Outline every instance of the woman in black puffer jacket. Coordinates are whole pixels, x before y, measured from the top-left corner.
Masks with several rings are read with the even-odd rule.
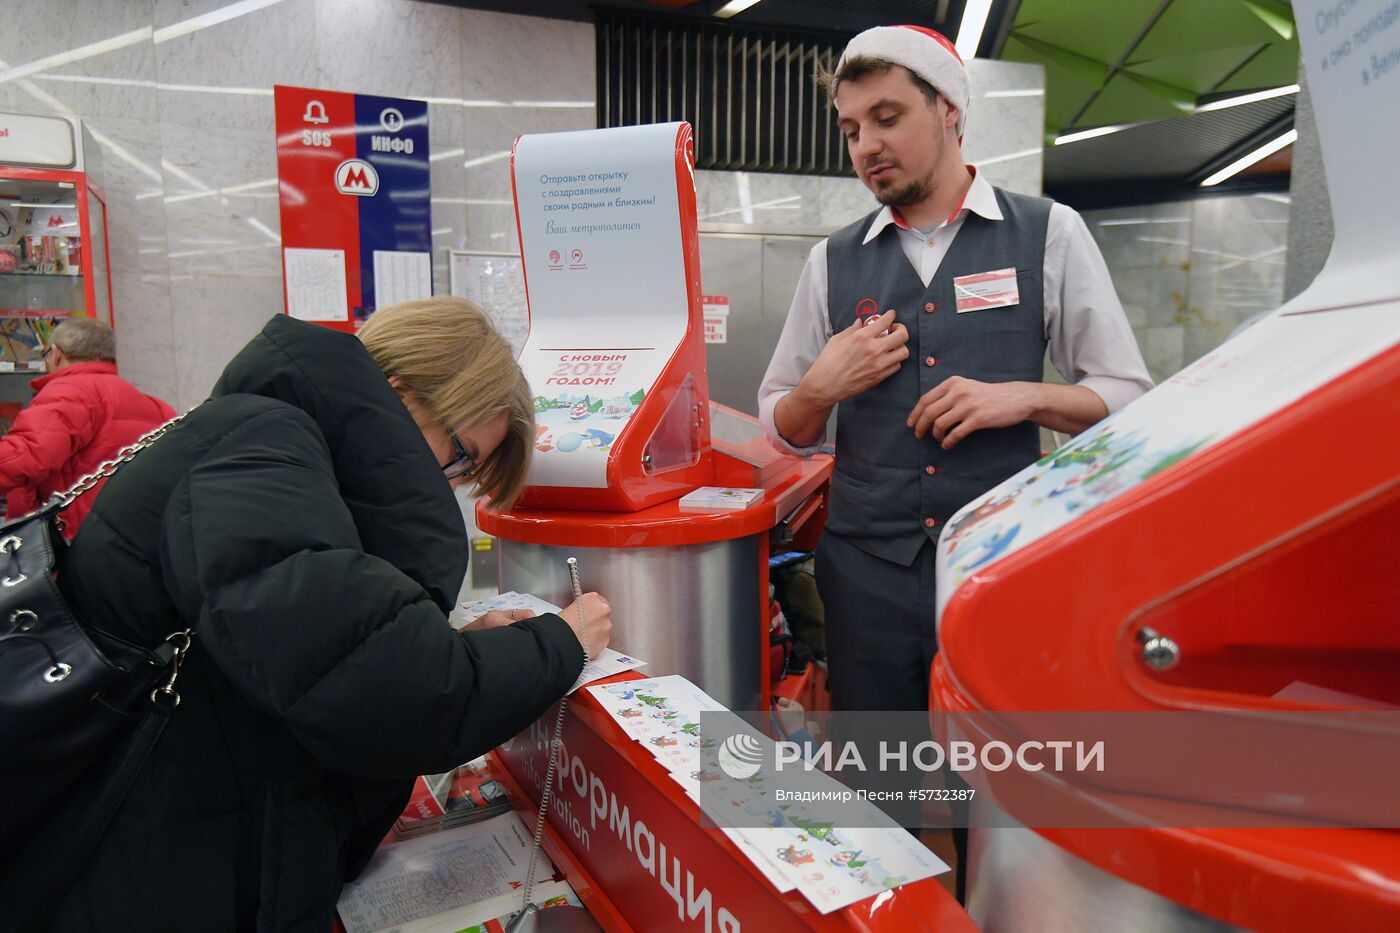
[[[610,632],[609,608],[595,593],[561,617],[546,615],[508,625],[494,617],[460,635],[446,623],[465,573],[469,546],[452,486],[469,481],[499,504],[511,503],[523,485],[534,435],[532,396],[510,349],[477,307],[458,299],[432,299],[379,310],[355,337],[278,315],[226,368],[210,399],[108,481],[65,560],[60,583],[71,606],[86,623],[147,646],[188,625],[197,631],[177,685],[184,700],[75,887],[44,912],[57,930],[329,930],[341,885],[358,874],[401,810],[415,775],[444,771],[488,750],[526,727],[572,684],[584,661],[576,626],[582,608],[589,648],[600,652]],[[47,841],[65,837],[90,800],[77,793],[17,850],[0,853],[0,929],[36,883]]]

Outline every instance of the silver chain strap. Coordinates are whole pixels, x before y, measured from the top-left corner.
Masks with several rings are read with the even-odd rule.
[[[55,505],[60,509],[66,508],[80,496],[90,490],[100,482],[112,476],[121,465],[133,459],[135,455],[153,444],[187,416],[190,412],[185,412],[156,428],[119,452],[115,458],[102,464],[93,472],[81,478],[70,489],[56,494],[45,504],[45,508]]]

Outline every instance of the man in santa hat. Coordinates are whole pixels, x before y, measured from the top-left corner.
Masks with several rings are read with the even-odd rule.
[[[774,445],[803,454],[819,449],[833,408],[837,413],[836,460],[826,532],[817,550],[817,576],[825,606],[831,695],[837,710],[926,710],[931,661],[935,652],[935,545],[944,524],[957,510],[1040,457],[1039,427],[1073,435],[1150,389],[1150,379],[1101,256],[1080,216],[1065,206],[995,188],[963,158],[961,145],[971,93],[966,68],[949,40],[932,30],[910,25],[868,29],[850,41],[832,74],[823,76],[857,175],[881,204],[878,210],[820,242],[811,252],[759,396],[760,417]],[[1068,385],[1041,382],[1046,350]]]

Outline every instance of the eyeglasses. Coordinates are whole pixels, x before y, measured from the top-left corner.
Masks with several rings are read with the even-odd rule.
[[[455,433],[448,432],[453,447],[453,458],[447,463],[442,466],[445,477],[451,479],[462,477],[470,478],[479,468],[479,464],[475,458],[467,449]]]
[[[51,352],[55,349],[55,345],[50,344],[44,346],[41,351],[41,359],[46,360]]]

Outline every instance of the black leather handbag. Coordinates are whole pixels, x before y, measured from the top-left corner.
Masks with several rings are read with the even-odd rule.
[[[155,441],[182,419],[181,415],[147,435],[67,491],[56,495],[38,511],[0,523],[0,751],[0,846],[15,846],[60,801],[76,791],[80,781],[99,789],[90,808],[44,881],[48,894],[62,894],[75,878],[142,768],[180,697],[174,688],[179,667],[194,631],[182,628],[154,647],[136,645],[82,623],[67,605],[56,581],[67,544],[61,534],[60,511]]]

